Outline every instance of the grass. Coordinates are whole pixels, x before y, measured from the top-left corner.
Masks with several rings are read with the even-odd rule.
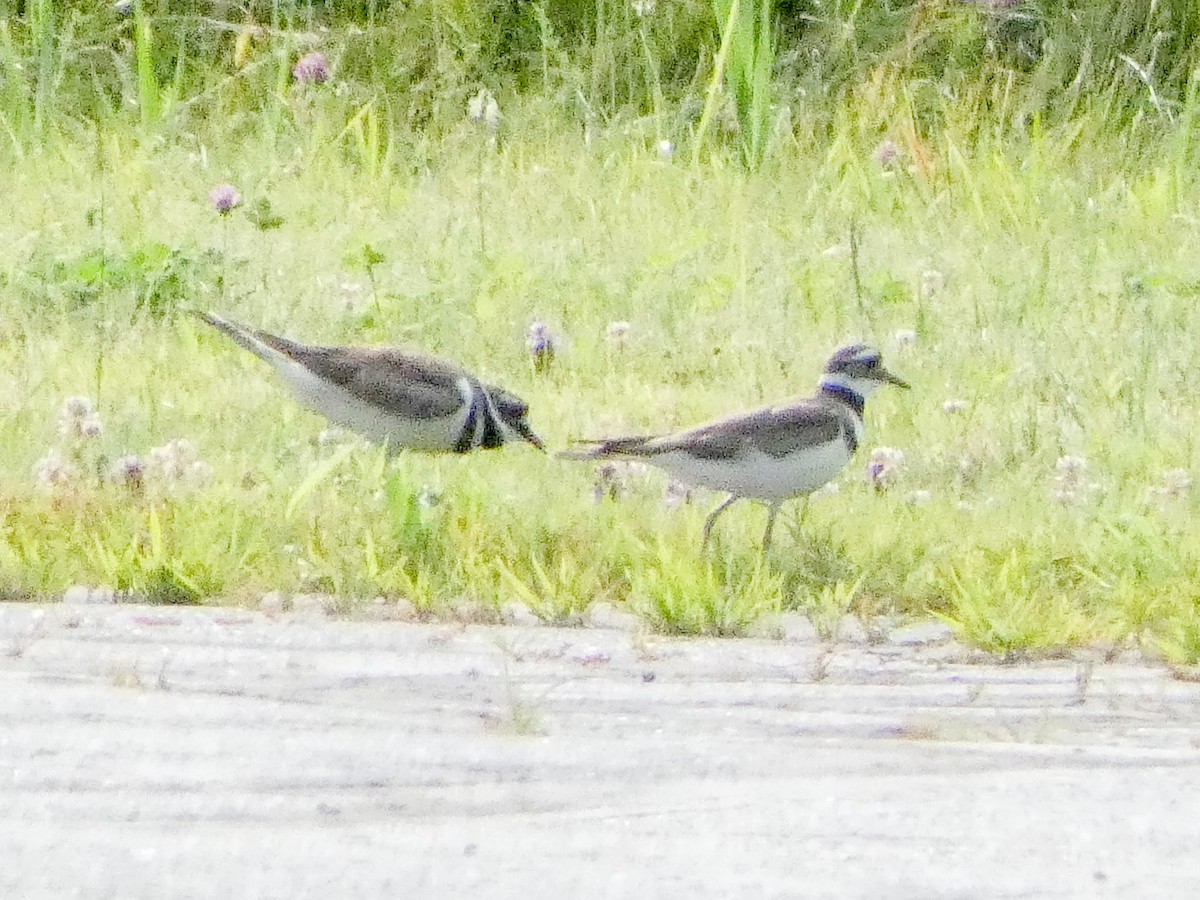
[[[135,92],[147,102],[132,120],[45,123],[64,102],[38,92],[37,165],[16,153],[0,164],[13,216],[0,225],[0,593],[47,599],[76,583],[113,586],[159,602],[255,602],[265,591],[330,591],[350,604],[379,595],[403,597],[429,613],[520,600],[547,621],[570,620],[597,599],[625,605],[665,632],[735,634],[763,614],[802,608],[828,628],[843,614],[940,615],[968,641],[998,652],[1054,649],[1092,641],[1148,640],[1179,662],[1195,663],[1200,580],[1199,498],[1165,473],[1198,470],[1195,335],[1200,327],[1194,89],[1152,151],[1085,114],[1055,127],[981,122],[984,91],[939,109],[937,129],[923,124],[920,98],[861,94],[820,141],[803,130],[761,139],[753,171],[743,164],[743,140],[706,138],[704,157],[660,159],[654,139],[675,132],[655,80],[654,125],[620,112],[581,129],[551,98],[507,96],[495,141],[466,119],[417,137],[390,124],[383,97],[342,104],[332,92],[307,98],[285,80],[259,126],[153,129],[173,100],[154,94],[149,23],[139,18]],[[402,343],[456,360],[529,400],[532,423],[553,447],[596,434],[667,430],[809,390],[828,352],[849,339],[872,339],[915,390],[882,394],[867,405],[867,443],[834,492],[783,512],[769,561],[757,557],[765,511],[743,502],[721,518],[711,556],[698,555],[701,525],[716,496],[668,506],[657,473],[632,473],[617,498],[594,502],[595,470],[521,447],[467,457],[385,459],[294,404],[264,366],[181,312],[205,307],[309,341]],[[139,483],[116,484],[106,477],[115,460],[186,438],[207,469],[171,483],[149,470]],[[92,399],[104,428],[99,437],[63,441],[56,422],[65,398]],[[878,492],[862,476],[872,446],[899,447],[907,460],[894,486]],[[561,336],[553,364],[538,370],[525,351],[524,330],[537,319]],[[36,483],[34,467],[53,446],[79,474],[52,490]],[[208,207],[208,189],[228,180],[246,202],[224,218]],[[874,157],[881,135],[895,140],[899,161],[882,167]],[[610,322],[632,323],[625,347],[605,338]],[[642,23],[639,73],[655,60]],[[39,44],[50,68],[67,38]],[[14,141],[25,140],[12,113],[4,121]]]

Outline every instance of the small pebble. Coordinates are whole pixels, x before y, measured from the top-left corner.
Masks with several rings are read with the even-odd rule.
[[[535,627],[542,624],[542,620],[526,605],[517,601],[509,601],[502,606],[500,612],[500,619],[503,624],[524,627]]]
[[[780,624],[783,640],[795,643],[815,643],[819,641],[819,633],[807,615],[799,612],[792,611],[783,614],[780,618]]]
[[[330,612],[332,607],[331,598],[324,594],[314,593],[293,595],[291,606],[291,611],[295,614],[308,617],[324,617]]]
[[[588,627],[624,631],[636,631],[640,626],[640,621],[636,615],[617,608],[607,601],[599,601],[590,605],[584,617],[585,622]]]
[[[834,635],[836,641],[845,643],[858,644],[866,643],[868,638],[867,633],[859,619],[853,615],[847,614],[838,621]]]
[[[263,613],[269,616],[277,616],[283,613],[286,607],[286,601],[283,593],[278,591],[273,591],[263,595],[258,604],[259,610]]]
[[[892,630],[888,638],[890,643],[901,646],[917,646],[948,641],[953,638],[954,633],[952,628],[943,622],[936,621],[913,624],[905,626]]]

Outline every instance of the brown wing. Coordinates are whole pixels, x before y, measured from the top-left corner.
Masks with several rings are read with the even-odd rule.
[[[328,347],[299,344],[264,332],[257,332],[257,336],[264,342],[305,366],[320,377],[340,386],[363,401],[399,416],[429,418],[449,416],[462,408],[463,400],[458,381],[466,374],[461,369],[447,362],[418,354],[387,348]]]
[[[641,449],[646,455],[674,451],[682,451],[701,459],[732,459],[753,448],[774,457],[781,457],[807,446],[825,443],[837,439],[843,432],[843,421],[836,410],[819,403],[802,403],[788,406],[769,407],[702,426],[674,436],[665,437],[648,443]]]

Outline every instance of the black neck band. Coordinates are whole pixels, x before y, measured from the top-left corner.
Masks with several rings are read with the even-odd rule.
[[[862,395],[847,386],[835,383],[821,382],[821,392],[836,397],[852,409],[861,417],[863,414],[865,401]]]

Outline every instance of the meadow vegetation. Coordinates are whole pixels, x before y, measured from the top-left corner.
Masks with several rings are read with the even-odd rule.
[[[0,590],[9,598],[54,598],[72,584],[105,586],[158,602],[255,602],[265,591],[328,592],[348,607],[375,596],[405,598],[432,615],[523,602],[545,619],[568,621],[599,599],[626,606],[667,632],[735,634],[763,616],[795,608],[828,622],[842,614],[942,617],[978,647],[1004,652],[1135,641],[1188,664],[1200,660],[1200,567],[1197,336],[1200,332],[1200,11],[1193,2],[667,2],[184,2],[76,3],[0,1],[0,183],[11,213],[0,224]],[[698,554],[702,519],[719,497],[681,490],[652,470],[590,467],[519,447],[461,457],[385,456],[295,405],[266,367],[184,313],[203,307],[307,341],[405,344],[456,360],[525,398],[547,443],[625,431],[664,431],[810,390],[830,349],[855,337],[873,341],[914,390],[871,399],[865,448],[832,490],[785,507],[769,559],[757,553],[765,512],[747,501],[722,517],[710,556]],[[556,352],[531,355],[525,334],[543,322]],[[883,479],[866,477],[874,447],[896,448]],[[219,213],[209,192],[225,183],[237,194]]]

